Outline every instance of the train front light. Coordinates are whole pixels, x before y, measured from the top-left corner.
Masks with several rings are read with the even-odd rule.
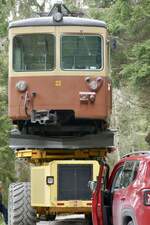
[[[26,91],[28,87],[27,82],[22,80],[23,81],[18,81],[16,85],[16,89],[20,92],[25,92]]]
[[[86,77],[85,80],[88,86],[91,91],[98,91],[98,90],[101,86],[103,82],[103,79],[100,77],[95,78],[97,79],[91,79],[91,77]]]
[[[98,84],[96,80],[93,80],[90,84],[90,89],[91,87],[92,91],[96,91],[98,87]]]

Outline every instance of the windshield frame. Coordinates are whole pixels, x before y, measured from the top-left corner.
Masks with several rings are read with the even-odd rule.
[[[32,73],[37,72],[47,72],[54,71],[56,68],[56,35],[53,33],[46,32],[38,33],[34,32],[36,33],[32,32],[34,33],[23,33],[15,34],[17,35],[13,36],[12,41],[12,68],[14,72],[19,73],[30,73],[34,72]],[[14,41],[16,37],[20,36],[35,35],[40,35],[38,34],[42,35],[40,34],[44,35],[45,34],[53,36],[54,40],[54,64],[52,68],[53,69],[43,70],[15,70],[14,63]]]
[[[87,71],[89,72],[100,71],[104,70],[104,38],[101,34],[97,33],[62,33],[60,36],[60,69],[63,71]],[[94,36],[100,37],[101,41],[101,67],[98,69],[74,69],[76,68],[70,69],[64,69],[62,65],[62,38],[65,36],[82,36],[86,38],[88,36],[92,36],[96,37]]]

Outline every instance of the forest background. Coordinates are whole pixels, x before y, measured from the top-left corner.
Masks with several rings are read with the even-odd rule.
[[[86,17],[103,20],[107,22],[109,31],[112,38],[116,40],[117,44],[114,43],[111,52],[111,74],[113,85],[113,115],[111,121],[111,127],[116,130],[115,141],[121,155],[130,152],[140,150],[148,150],[150,143],[150,0],[64,0],[64,2],[70,9],[84,12]],[[11,123],[7,116],[7,93],[8,71],[8,21],[37,16],[39,12],[49,11],[55,0],[0,0],[0,179],[4,184],[6,190],[11,182],[25,178],[28,165],[24,164],[22,171],[17,177],[15,170],[16,166],[14,153],[8,146],[8,138],[11,127]],[[7,198],[7,190],[5,193],[5,202]]]

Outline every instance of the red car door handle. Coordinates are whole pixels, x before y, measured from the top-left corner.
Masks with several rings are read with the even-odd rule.
[[[122,196],[121,201],[125,201],[126,199],[127,198],[123,197]]]

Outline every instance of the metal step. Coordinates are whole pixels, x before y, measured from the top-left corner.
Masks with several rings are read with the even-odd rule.
[[[75,136],[71,137],[45,137],[33,135],[29,135],[13,134],[10,136],[10,140],[9,147],[15,150],[28,149],[46,149],[53,150],[58,149],[62,150],[67,149],[65,150],[71,149],[69,150],[88,149],[92,149],[107,148],[113,146],[114,146],[114,132],[110,130],[106,130],[108,131],[101,132],[97,134],[87,135],[79,137]]]

